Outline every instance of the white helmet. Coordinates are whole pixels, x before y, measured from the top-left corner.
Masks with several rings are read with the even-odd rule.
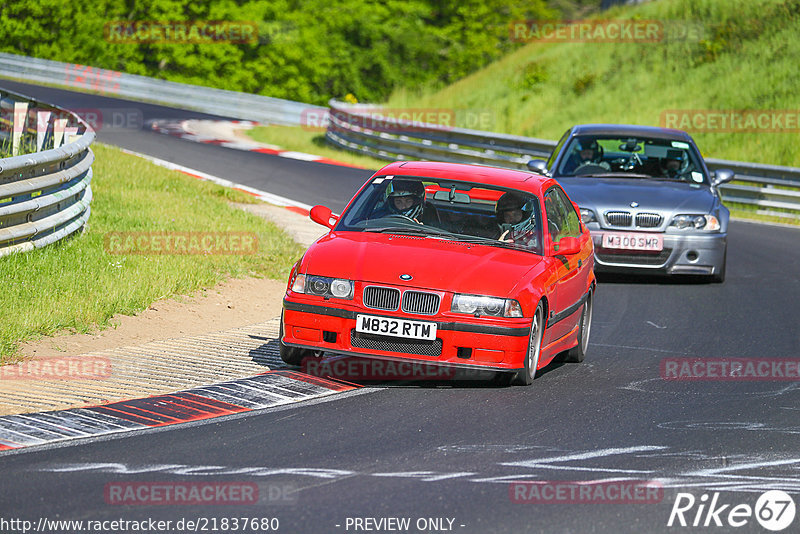
[[[418,181],[393,179],[386,192],[388,211],[415,219],[420,216],[423,210],[425,199],[425,189],[422,183]],[[410,207],[401,210],[395,206],[394,199],[404,197],[411,197],[413,202]]]

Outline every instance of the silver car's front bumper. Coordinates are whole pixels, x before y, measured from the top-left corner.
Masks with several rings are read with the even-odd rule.
[[[600,272],[631,272],[675,274],[689,274],[708,275],[719,274],[724,267],[727,242],[727,234],[718,233],[707,235],[682,235],[666,233],[640,232],[648,236],[659,235],[663,237],[663,248],[661,252],[645,252],[632,250],[606,249],[602,247],[602,235],[606,232],[591,230],[595,249],[595,271]]]

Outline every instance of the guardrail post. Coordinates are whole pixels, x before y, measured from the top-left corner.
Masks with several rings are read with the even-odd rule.
[[[25,129],[27,121],[28,102],[13,102],[12,129],[12,155],[15,156],[19,154],[22,139],[22,135]]]
[[[53,133],[53,148],[57,148],[61,146],[64,139],[65,129],[66,129],[67,119],[63,118],[59,118],[54,120]]]
[[[78,132],[78,128],[76,127],[68,127],[64,129],[64,144],[68,144],[71,141],[72,137],[77,136]]]
[[[36,151],[39,152],[43,150],[50,124],[50,119],[52,115],[52,111],[44,111],[40,110],[36,112],[36,130],[37,134]]]

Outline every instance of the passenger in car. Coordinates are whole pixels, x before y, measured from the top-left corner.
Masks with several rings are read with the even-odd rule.
[[[514,243],[529,247],[536,247],[536,222],[533,216],[533,209],[529,200],[508,191],[497,202],[495,210],[499,234],[497,240]]]
[[[682,153],[678,152],[673,154],[671,150],[667,157],[661,159],[661,169],[664,177],[673,178],[681,178],[686,172],[688,164],[688,159],[684,158]]]

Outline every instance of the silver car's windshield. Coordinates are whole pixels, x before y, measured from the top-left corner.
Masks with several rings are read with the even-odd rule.
[[[631,178],[643,178],[673,180],[679,180],[698,184],[709,183],[694,147],[687,142],[656,138],[582,135],[571,139],[564,149],[565,156],[561,158],[556,172],[558,176],[606,177],[611,176]]]
[[[520,250],[541,254],[541,223],[539,204],[535,196],[527,192],[496,187],[465,181],[446,181],[423,177],[391,176],[376,176],[369,182],[342,215],[334,230],[401,234]]]

